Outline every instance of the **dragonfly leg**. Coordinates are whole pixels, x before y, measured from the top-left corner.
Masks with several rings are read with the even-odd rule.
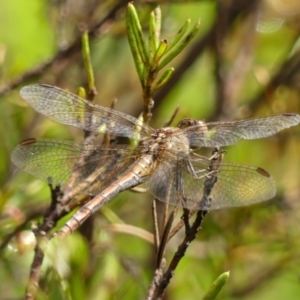
[[[176,186],[175,188],[176,192],[175,194],[178,198],[178,203],[181,203],[181,205],[184,209],[188,209],[189,207],[189,205],[187,199],[184,195],[184,188],[183,181],[182,168],[183,168],[182,164],[184,164],[184,161],[181,160],[177,162],[177,173],[175,178],[176,182]]]
[[[198,179],[202,178],[202,177],[206,175],[204,174],[205,175],[200,175],[200,178],[197,174],[197,173],[204,172],[205,172],[205,169],[197,171],[196,172],[190,160],[186,160],[187,165],[187,169],[189,172],[193,177],[193,178]]]
[[[218,178],[219,167],[224,155],[222,154],[226,151],[220,151],[219,147],[218,147],[216,148],[215,148],[210,159],[211,162],[208,168],[208,174],[206,174],[206,178],[204,182],[203,195],[202,199],[199,204],[199,210],[209,210],[211,203],[211,201],[213,201],[211,194],[215,184],[217,182]]]

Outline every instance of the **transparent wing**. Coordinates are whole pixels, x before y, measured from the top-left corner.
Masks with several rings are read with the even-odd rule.
[[[152,133],[153,129],[146,125],[141,123],[138,119],[124,113],[105,107],[91,104],[91,103],[73,94],[53,86],[34,84],[22,88],[20,92],[23,99],[38,112],[46,116],[56,122],[77,127],[89,131],[114,134],[114,135],[127,137],[135,139],[142,139]]]
[[[186,119],[182,120],[179,125],[184,131],[190,142],[190,146],[195,147],[215,147],[231,145],[242,139],[256,139],[270,136],[278,132],[283,129],[299,124],[300,120],[299,114],[289,113],[279,115],[275,115],[267,117],[255,118],[229,122],[220,122],[204,123],[200,121],[198,126],[197,124],[198,120]]]
[[[14,164],[18,166],[19,168],[40,179],[56,186],[66,187],[67,184],[79,191],[80,194],[96,195],[101,190],[115,180],[129,168],[135,159],[131,150],[125,145],[118,145],[113,148],[99,147],[88,145],[80,145],[66,141],[28,139],[19,144],[14,150],[11,157]]]
[[[209,168],[211,162],[207,157],[202,157],[191,158],[190,162],[180,159],[175,163],[168,162],[162,163],[149,179],[147,183],[149,190],[157,199],[175,206],[177,205],[195,210],[204,210],[217,209],[226,207],[243,206],[252,204],[267,200],[271,198],[275,195],[276,189],[275,183],[272,177],[263,169],[244,165],[227,163],[223,162],[217,164],[218,171],[217,176],[217,181],[214,185],[210,195],[211,201],[209,205],[202,203],[204,187],[208,178],[211,174]]]

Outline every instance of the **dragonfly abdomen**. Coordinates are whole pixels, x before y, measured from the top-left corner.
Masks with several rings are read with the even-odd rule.
[[[118,179],[108,187],[101,192],[89,202],[79,209],[73,216],[62,228],[57,235],[58,238],[62,238],[71,233],[75,230],[88,218],[107,202],[116,195],[121,192],[128,189],[136,186],[144,181],[149,172],[149,166],[152,161],[151,156],[147,155],[140,158],[133,166],[131,170],[123,176]]]

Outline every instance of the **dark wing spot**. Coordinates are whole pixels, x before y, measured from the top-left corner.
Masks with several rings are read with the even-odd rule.
[[[263,169],[259,167],[255,170],[263,176],[267,177],[267,178],[271,177],[269,173]]]
[[[34,138],[31,138],[23,140],[20,144],[21,146],[25,146],[31,144],[36,143],[36,139]]]

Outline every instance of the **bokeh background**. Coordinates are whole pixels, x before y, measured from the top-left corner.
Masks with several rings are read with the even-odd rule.
[[[135,116],[139,115],[143,108],[141,89],[130,51],[126,35],[125,19],[126,1],[66,1],[43,1],[39,0],[13,1],[0,0],[0,188],[0,291],[0,299],[22,299],[24,295],[34,250],[26,251],[19,233],[13,233],[23,223],[22,230],[29,230],[34,223],[38,222],[50,203],[50,193],[47,184],[17,170],[10,161],[10,153],[21,140],[31,137],[43,137],[82,141],[82,131],[54,123],[39,115],[26,105],[19,95],[20,87],[32,83],[48,83],[75,92],[80,85],[85,86],[87,81],[80,50],[80,40],[83,30],[91,29],[91,53],[98,93],[96,102],[109,107],[113,99],[118,99],[116,109]],[[202,27],[195,39],[172,64],[176,71],[170,82],[156,93],[151,127],[159,128],[168,120],[177,106],[181,108],[173,125],[185,117],[215,121],[240,119],[289,112],[300,113],[300,52],[299,47],[300,17],[300,1],[248,1],[244,0],[212,1],[139,1],[135,4],[143,26],[147,31],[149,13],[158,2],[162,10],[162,38],[170,39],[189,17],[194,24],[200,17]],[[243,142],[227,148],[226,160],[262,167],[272,174],[277,184],[277,196],[272,200],[252,206],[209,212],[196,239],[191,245],[175,273],[164,299],[200,299],[217,276],[230,269],[230,277],[218,299],[300,299],[300,127],[296,126],[267,139]],[[91,239],[77,232],[63,242],[48,245],[37,299],[144,299],[153,275],[154,247],[138,229],[153,232],[151,213],[151,196],[124,192],[99,211],[91,224],[93,234]],[[168,245],[166,257],[169,261],[184,236],[181,231]],[[127,234],[121,224],[133,225],[133,231]]]

